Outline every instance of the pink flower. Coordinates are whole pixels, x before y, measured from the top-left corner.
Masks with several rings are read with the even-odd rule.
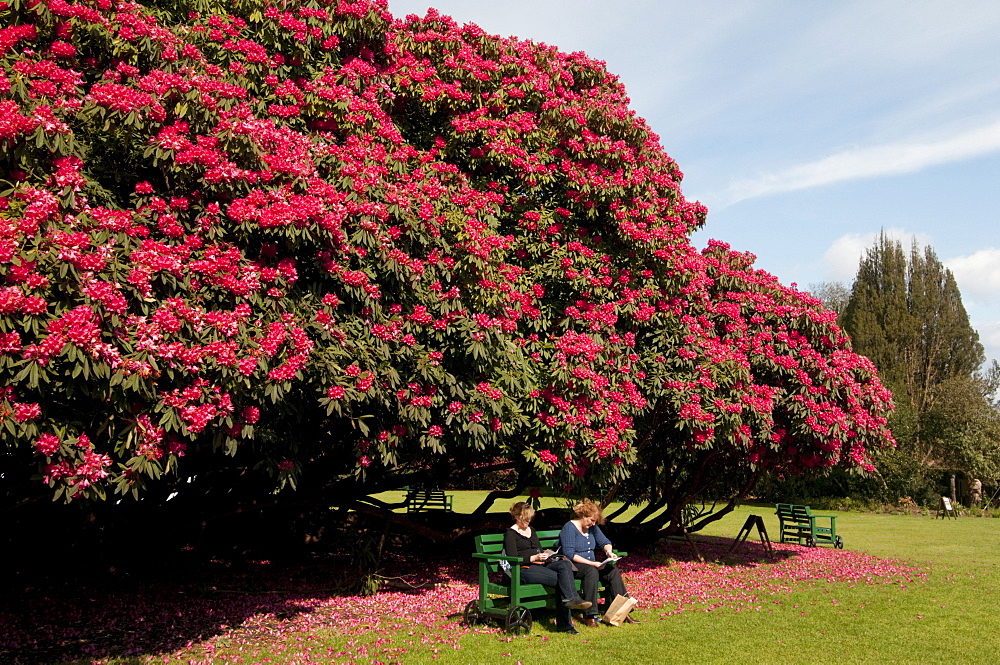
[[[29,404],[23,403],[18,403],[13,406],[15,420],[19,423],[38,418],[41,414],[41,409],[38,403],[33,403]]]
[[[174,437],[173,437],[167,441],[167,451],[171,454],[181,457],[185,455],[187,444]]]
[[[553,453],[550,450],[547,449],[539,451],[539,457],[541,461],[551,466],[556,464],[559,460],[558,456]]]
[[[34,446],[37,452],[46,456],[51,456],[59,449],[61,442],[57,436],[49,433],[46,433],[39,436],[35,441]]]
[[[249,424],[254,424],[259,420],[260,414],[259,408],[252,406],[248,406],[243,409],[241,414],[244,421]]]
[[[67,58],[76,55],[76,48],[71,44],[61,41],[54,41],[50,48],[50,52],[54,55],[60,58]]]

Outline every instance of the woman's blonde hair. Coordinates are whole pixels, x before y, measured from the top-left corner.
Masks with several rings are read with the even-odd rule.
[[[527,521],[531,519],[535,512],[534,508],[526,502],[522,501],[513,504],[509,511],[515,522]]]
[[[573,507],[573,512],[578,519],[583,518],[590,518],[594,519],[596,524],[603,524],[604,520],[602,512],[600,507],[588,499],[585,499]]]

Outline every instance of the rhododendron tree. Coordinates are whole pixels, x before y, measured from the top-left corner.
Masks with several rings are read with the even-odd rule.
[[[818,302],[753,269],[751,258],[717,243],[698,253],[688,235],[705,222],[705,207],[682,197],[680,170],[632,110],[623,87],[598,61],[541,44],[497,37],[436,14],[395,20],[379,0],[187,2],[9,0],[2,5],[0,96],[0,419],[10,471],[3,478],[69,498],[129,492],[147,501],[244,488],[264,497],[289,484],[323,505],[345,504],[373,490],[512,465],[521,482],[585,492],[613,484],[630,500],[650,500],[674,523],[683,504],[711,489],[701,478],[721,473],[745,490],[765,468],[792,473],[867,464],[867,450],[892,440],[884,424],[891,398]]]
[[[814,297],[779,284],[773,276],[753,268],[753,258],[712,240],[701,256],[705,274],[711,283],[700,305],[689,301],[680,319],[685,341],[674,359],[655,357],[648,373],[661,388],[656,404],[639,420],[638,463],[619,497],[630,503],[649,502],[632,520],[652,529],[666,523],[695,529],[729,512],[738,500],[750,494],[763,473],[784,474],[816,473],[836,467],[873,471],[870,452],[891,440],[884,415],[891,407],[891,394],[879,383],[873,363],[849,351],[849,339],[836,324],[836,312],[824,311]],[[697,499],[728,499],[720,511],[686,510]],[[650,346],[666,343],[662,329],[653,331]]]

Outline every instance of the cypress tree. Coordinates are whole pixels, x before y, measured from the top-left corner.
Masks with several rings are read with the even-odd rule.
[[[978,334],[971,326],[954,276],[940,261],[931,247],[920,248],[914,241],[908,256],[900,243],[882,233],[862,259],[841,323],[852,339],[855,351],[870,358],[893,393],[897,408],[892,420],[893,431],[902,451],[910,452],[923,466],[947,466],[954,463],[948,444],[962,437],[961,431],[941,431],[938,403],[951,393],[949,386],[972,381],[985,356]]]

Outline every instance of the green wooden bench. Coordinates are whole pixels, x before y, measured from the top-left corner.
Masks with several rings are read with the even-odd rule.
[[[493,617],[501,620],[505,630],[517,634],[530,632],[533,622],[531,610],[540,609],[555,609],[558,601],[556,589],[539,584],[521,583],[521,558],[502,555],[504,537],[503,533],[478,535],[475,539],[475,552],[472,556],[479,561],[479,598],[466,604],[463,615],[466,625],[473,626]],[[559,546],[559,530],[537,531],[542,548],[556,550]],[[599,594],[605,599],[605,607],[609,606],[611,601],[610,592],[602,583]],[[509,579],[500,569],[500,563],[503,559],[511,563]],[[577,589],[581,589],[581,580],[576,580]],[[624,556],[624,552],[615,552],[620,556]]]
[[[413,512],[419,512],[431,510],[443,510],[451,512],[453,509],[453,496],[445,494],[444,490],[408,490],[406,497],[406,510],[408,513]]]
[[[801,545],[814,547],[820,544],[831,544],[837,549],[843,549],[844,545],[842,537],[836,534],[836,516],[830,515],[814,515],[809,506],[779,503],[776,506],[776,513],[779,519],[780,531],[780,542],[796,542]],[[817,520],[829,520],[818,524]]]

